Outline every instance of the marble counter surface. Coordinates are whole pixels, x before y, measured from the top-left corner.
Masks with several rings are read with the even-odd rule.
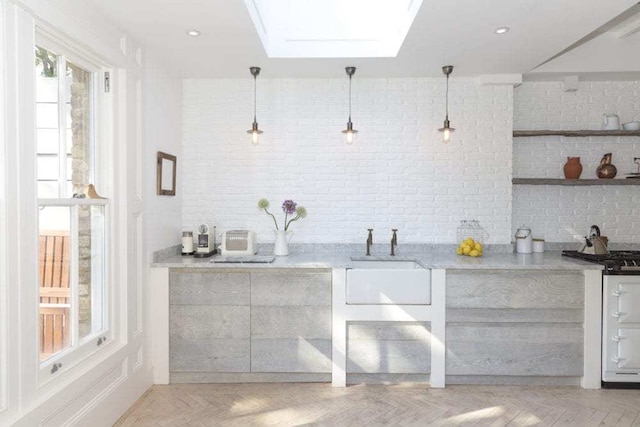
[[[221,257],[217,254],[210,258],[195,258],[191,256],[172,256],[153,263],[152,267],[163,268],[260,269],[280,269],[293,268],[302,269],[306,268],[315,269],[348,268],[352,267],[352,260],[368,259],[373,260],[411,260],[417,262],[426,268],[443,269],[458,269],[483,270],[506,269],[513,270],[517,269],[530,270],[602,270],[603,266],[561,256],[561,252],[551,251],[550,252],[530,254],[502,253],[486,253],[483,257],[475,258],[464,256],[459,256],[453,253],[401,253],[395,257],[385,256],[372,256],[368,257],[358,254],[325,252],[309,253],[293,253],[285,257],[276,257],[272,263],[213,263]],[[267,253],[258,253],[259,256],[271,255]]]

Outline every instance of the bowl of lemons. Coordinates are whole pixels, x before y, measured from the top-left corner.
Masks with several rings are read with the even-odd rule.
[[[474,241],[474,238],[469,237],[464,239],[456,249],[456,254],[464,256],[477,257],[481,257],[483,254],[483,245],[478,241]]]

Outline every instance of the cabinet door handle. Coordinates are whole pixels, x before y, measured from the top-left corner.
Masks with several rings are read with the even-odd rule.
[[[625,360],[625,358],[615,357],[614,358],[613,356],[612,361],[616,363],[620,363],[621,361]]]
[[[621,336],[616,335],[612,337],[612,341],[617,342],[618,342],[622,340],[626,339],[626,337],[622,336]]]
[[[624,312],[614,311],[612,314],[613,317],[618,317],[628,314]]]
[[[623,294],[626,293],[626,292],[622,290],[612,291],[612,296],[619,297]]]

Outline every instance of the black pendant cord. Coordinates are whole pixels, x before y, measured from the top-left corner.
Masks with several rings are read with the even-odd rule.
[[[447,74],[446,79],[446,115],[445,120],[449,121],[448,120],[448,95],[449,89],[448,85],[449,79],[449,74]]]
[[[351,96],[352,79],[352,75],[350,75],[349,78],[349,115],[348,122],[351,123]]]
[[[254,123],[258,122],[257,121],[256,116],[256,104],[257,94],[256,96],[257,88],[257,76],[254,75]]]

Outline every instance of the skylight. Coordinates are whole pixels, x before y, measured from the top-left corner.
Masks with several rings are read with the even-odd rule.
[[[268,56],[272,58],[329,58],[352,57],[392,57],[396,56],[421,5],[423,0],[244,0]]]

